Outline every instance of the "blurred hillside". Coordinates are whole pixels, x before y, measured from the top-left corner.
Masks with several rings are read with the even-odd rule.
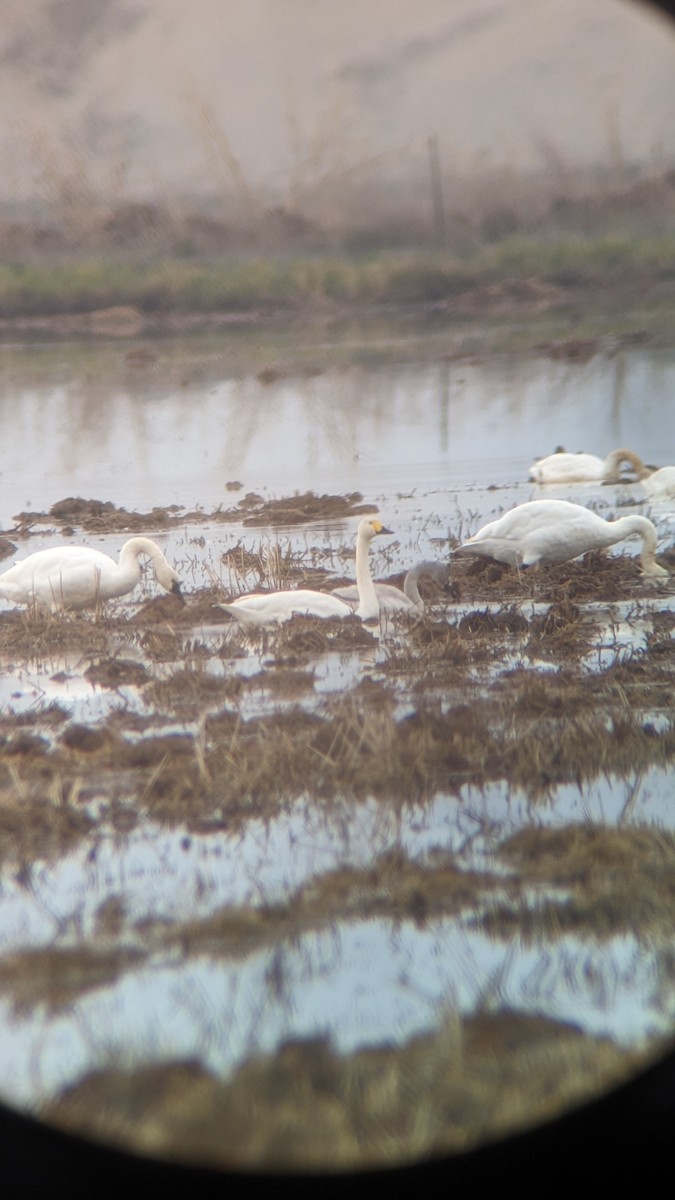
[[[359,0],[190,0],[4,0],[0,44],[0,95],[4,120],[0,140],[0,242],[20,247],[28,218],[41,223],[40,250],[72,240],[159,244],[168,237],[177,252],[208,252],[213,242],[251,242],[351,245],[441,237],[459,248],[550,223],[587,232],[627,216],[651,229],[673,217],[675,182],[675,27],[626,0]]]

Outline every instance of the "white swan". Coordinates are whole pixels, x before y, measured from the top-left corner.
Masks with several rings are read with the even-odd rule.
[[[239,597],[230,603],[222,603],[215,606],[228,612],[243,624],[266,625],[284,622],[296,614],[317,616],[322,618],[350,616],[354,611],[362,620],[377,619],[379,615],[379,604],[373,583],[368,560],[369,544],[375,536],[392,533],[377,518],[365,518],[359,523],[356,540],[356,573],[359,601],[355,610],[348,603],[331,594],[309,589],[287,590],[263,594],[250,594]]]
[[[66,546],[39,551],[18,562],[0,576],[0,598],[19,604],[34,604],[53,612],[69,609],[79,610],[128,593],[139,583],[141,571],[139,556],[147,556],[151,562],[156,580],[165,590],[181,596],[177,572],[168,562],[159,546],[149,538],[133,537],[124,544],[117,563],[105,553],[88,547]]]
[[[641,480],[643,488],[647,491],[648,495],[656,500],[659,499],[675,498],[675,466],[667,466],[654,471]]]
[[[634,535],[640,535],[643,543],[641,557],[643,573],[657,577],[667,576],[669,572],[655,562],[657,535],[655,526],[647,518],[637,515],[628,515],[609,522],[582,506],[563,500],[536,500],[521,504],[482,528],[458,548],[455,553],[476,554],[512,565],[527,566],[542,562],[566,561],[598,548],[607,547]]]
[[[403,589],[384,583],[374,583],[381,611],[399,611],[424,612],[424,602],[420,594],[418,584],[420,578],[425,575],[434,579],[440,587],[447,587],[449,568],[448,564],[435,561],[422,561],[406,573]],[[355,607],[359,600],[358,590],[354,584],[333,589],[332,594],[339,597]]]
[[[649,474],[649,470],[638,456],[631,451],[624,449],[613,450],[605,459],[587,453],[571,453],[559,451],[535,462],[529,469],[529,478],[538,483],[552,483],[592,482],[617,483],[622,481],[621,468],[623,463],[627,463],[635,473],[636,479],[642,479]]]

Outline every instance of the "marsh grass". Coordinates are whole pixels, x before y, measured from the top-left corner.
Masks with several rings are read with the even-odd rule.
[[[82,671],[96,686],[142,690],[148,729],[129,716],[127,739],[123,711],[92,727],[70,722],[64,709],[41,708],[3,720],[4,759],[0,759],[0,786],[21,787],[27,813],[51,779],[59,794],[67,794],[77,781],[117,767],[128,796],[156,820],[172,822],[190,816],[238,821],[255,812],[274,816],[288,799],[312,791],[318,799],[336,794],[376,797],[394,803],[502,778],[537,798],[563,782],[581,782],[603,773],[626,777],[635,771],[668,764],[675,754],[675,730],[670,719],[657,728],[640,714],[659,704],[668,714],[671,685],[667,642],[656,640],[642,653],[587,675],[578,667],[588,639],[577,605],[564,596],[530,622],[513,606],[473,610],[454,623],[427,617],[378,643],[356,618],[336,622],[297,617],[276,631],[235,631],[219,649],[202,645],[190,649],[165,617],[157,621],[152,606],[142,606],[132,627],[122,618],[36,621],[17,613],[2,616],[5,653],[39,656],[56,632],[64,647],[80,649]],[[376,659],[375,674],[342,695],[315,694],[313,672],[322,655],[336,652]],[[238,713],[243,695],[269,685],[278,704],[275,714],[243,721]],[[260,672],[249,678],[208,669],[210,654],[232,659],[252,652],[262,655]],[[534,645],[536,653],[560,662],[555,673],[520,665],[504,669],[504,656]],[[191,725],[199,713],[201,734],[164,735],[152,729],[153,715],[162,713]],[[143,652],[142,664],[106,648],[122,627]],[[414,699],[414,711],[397,716],[397,699],[387,680],[405,680]],[[296,707],[292,698],[314,694],[312,712]],[[284,674],[290,671],[294,686],[281,704]],[[621,577],[624,566],[610,568]]]
[[[223,1082],[193,1061],[148,1065],[131,1071],[115,1066],[92,1073],[65,1091],[40,1114],[59,1126],[145,1153],[224,1167],[300,1171],[389,1166],[463,1150],[551,1118],[586,1095],[606,1089],[637,1069],[638,1057],[602,1039],[585,1036],[573,1027],[518,1013],[481,1013],[466,1019],[449,1010],[435,1032],[420,1034],[397,1046],[371,1046],[350,1055],[338,1055],[327,1039],[285,1042],[274,1054],[253,1057],[241,1065],[229,1081]]]
[[[13,763],[5,760],[0,787],[0,861],[17,865],[29,880],[33,862],[40,858],[55,859],[66,853],[92,830],[94,823],[90,816],[64,801],[68,794],[65,773],[46,771],[39,788],[34,778],[27,778],[19,762]]]
[[[506,304],[559,305],[571,289],[631,287],[675,278],[675,239],[668,234],[656,235],[527,237],[519,234],[461,256],[441,250],[378,251],[366,255],[337,257],[326,253],[307,256],[224,257],[207,262],[191,262],[168,256],[155,262],[123,261],[109,256],[61,262],[4,263],[0,268],[0,318],[82,313],[130,306],[145,314],[232,312],[306,312],[321,306],[345,308],[379,305],[456,304],[463,296],[484,306]]]
[[[511,602],[518,602],[527,599],[556,606],[557,622],[569,624],[575,610],[568,606],[586,602],[636,600],[641,596],[653,594],[653,588],[641,573],[639,559],[630,553],[614,555],[595,550],[582,559],[521,570],[485,559],[453,559],[451,568],[452,579],[458,590],[459,599],[477,604],[483,601],[497,602],[502,609]]]
[[[130,947],[97,948],[85,949],[79,946],[75,948],[56,947],[42,948],[4,957],[0,962],[0,991],[11,994],[14,1011],[18,1014],[29,1012],[38,1004],[45,1005],[49,1013],[62,1009],[87,992],[113,982],[126,970],[137,965],[147,956],[142,949]]]
[[[529,883],[548,888],[563,887],[571,892],[568,898],[556,901],[547,898],[535,905],[524,903],[491,907],[479,921],[480,925],[493,935],[508,938],[516,928],[520,936],[536,942],[543,933],[549,938],[592,929],[599,939],[639,927],[642,937],[670,933],[675,895],[675,837],[671,832],[643,827],[625,829],[586,825],[570,825],[560,829],[533,828],[520,830],[503,843],[499,852],[510,866],[516,869],[520,886],[526,889]]]
[[[219,730],[224,717],[206,718],[206,760],[216,795],[201,797],[203,803],[221,803],[223,810],[236,809],[244,796],[256,796],[273,810],[289,795],[300,795],[307,787],[319,797],[336,793],[404,799],[426,798],[438,790],[453,790],[463,783],[505,778],[536,796],[562,782],[577,782],[604,772],[624,776],[656,762],[668,763],[675,753],[675,731],[671,728],[656,735],[622,707],[609,719],[589,702],[581,703],[576,682],[570,693],[578,708],[565,704],[564,688],[549,689],[543,680],[533,694],[529,678],[520,687],[514,683],[502,705],[490,699],[476,700],[469,710],[452,708],[444,713],[420,706],[415,714],[396,721],[387,701],[376,707],[354,694],[332,704],[327,718],[297,710],[237,726],[235,752],[228,719],[223,736]],[[164,788],[157,802],[165,805],[169,798]]]
[[[470,665],[474,660],[475,648],[461,631],[461,620],[458,626],[437,619],[432,616],[425,614],[413,624],[406,623],[405,638],[390,638],[385,642],[382,669],[386,675],[418,675],[420,668],[445,668],[447,682],[462,680],[468,684],[470,677]]]
[[[633,797],[645,773],[671,767],[675,754],[672,702],[672,612],[655,612],[634,558],[601,556],[531,572],[494,569],[491,563],[452,562],[453,596],[417,621],[383,625],[377,636],[354,617],[330,622],[298,617],[274,631],[228,629],[213,602],[222,599],[223,579],[190,593],[184,608],[167,596],[93,617],[0,613],[0,654],[12,672],[62,653],[77,656],[72,671],[98,689],[118,690],[120,703],[102,720],[77,720],[64,704],[0,709],[0,862],[13,883],[40,902],[42,881],[74,851],[94,865],[102,840],[121,855],[132,830],[150,843],[180,829],[182,844],[211,833],[228,842],[275,835],[302,804],[312,811],[308,831],[348,822],[357,803],[374,807],[388,839],[364,846],[355,862],[337,857],[276,893],[253,889],[254,899],[179,910],[168,920],[160,905],[137,918],[131,891],[103,891],[93,925],[87,926],[80,901],[54,929],[53,945],[12,951],[0,959],[0,991],[21,1015],[45,1009],[66,1017],[93,990],[110,989],[159,962],[235,964],[257,954],[269,956],[262,1002],[284,1000],[284,951],[308,933],[339,934],[346,923],[375,920],[393,930],[434,930],[434,921],[477,929],[497,940],[521,938],[553,956],[564,933],[609,945],[616,935],[665,941],[672,921],[673,835],[631,824]],[[104,1067],[80,1080],[44,1109],[49,1120],[148,1152],[231,1165],[301,1168],[386,1164],[470,1146],[549,1116],[617,1079],[645,1058],[543,1019],[497,1011],[500,981],[487,979],[482,1007],[469,1020],[448,1012],[435,1031],[395,1046],[376,1046],[342,1057],[326,1042],[295,1043],[243,1062],[230,1080],[217,1079],[198,1063]],[[491,818],[477,818],[475,835],[489,853],[448,849],[444,833],[428,852],[408,853],[400,833],[441,800],[472,821],[469,787],[479,794],[491,784],[528,807],[522,829],[506,838]],[[267,559],[239,544],[218,567],[236,587],[317,578],[327,559],[318,545],[295,553],[273,530]],[[588,821],[551,828],[539,821],[561,784],[586,785],[604,778],[630,782],[617,829]],[[354,494],[342,506],[308,493],[262,512],[259,496],[237,510],[253,517],[343,511],[363,501]],[[124,512],[70,497],[57,512],[66,524],[74,517],[123,528]],[[588,668],[587,653],[597,632],[617,650],[609,666]],[[352,681],[325,690],[327,655],[353,667]],[[648,624],[653,630],[623,653],[614,625]],[[656,950],[657,968],[668,981],[669,958]],[[209,887],[199,858],[194,890]],[[353,550],[345,545],[329,562],[347,563]]]

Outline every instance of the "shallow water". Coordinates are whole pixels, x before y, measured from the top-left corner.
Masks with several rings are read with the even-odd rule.
[[[505,792],[502,784],[463,789],[459,796],[437,795],[433,801],[394,812],[374,800],[360,802],[338,797],[328,806],[317,807],[311,796],[298,798],[283,815],[271,820],[250,820],[242,832],[190,833],[171,831],[149,820],[121,836],[102,820],[93,846],[88,841],[55,862],[35,862],[29,891],[14,879],[4,879],[2,887],[3,924],[0,945],[5,952],[23,945],[46,946],[60,926],[69,926],[90,937],[95,931],[97,912],[110,894],[123,898],[130,921],[204,918],[226,904],[258,906],[280,902],[321,874],[347,865],[359,868],[396,848],[417,859],[440,851],[451,852],[465,870],[505,871],[496,853],[500,842],[528,824],[551,829],[584,820],[626,827],[646,825],[670,827],[670,795],[666,771],[657,769],[625,781],[600,779],[582,790],[568,785],[557,787],[545,804],[534,804],[519,790]],[[101,813],[102,804],[93,798],[90,811]]]
[[[480,490],[491,484],[509,489],[495,498],[506,508],[532,495],[526,470],[535,457],[550,453],[558,444],[603,455],[618,445],[636,449],[646,461],[665,466],[675,429],[675,351],[642,347],[608,356],[600,353],[584,364],[530,354],[484,357],[476,361],[425,361],[367,365],[360,362],[308,376],[280,363],[281,377],[269,382],[228,369],[227,339],[152,344],[157,360],[145,371],[128,368],[124,342],[83,361],[78,347],[43,345],[1,350],[7,364],[0,376],[0,436],[4,448],[0,485],[0,518],[7,524],[18,509],[44,509],[66,495],[95,496],[129,508],[174,505],[209,507],[232,502],[224,484],[238,479],[246,490],[279,496],[305,490],[346,492],[360,489],[371,499],[380,497],[407,517],[433,506],[421,498],[438,492],[446,519],[460,495],[462,512],[484,508]]]
[[[257,581],[234,579],[220,556],[237,541],[251,550],[276,541],[339,574],[351,568],[339,551],[352,542],[353,520],[263,530],[209,521],[207,514],[251,491],[271,498],[311,489],[319,493],[359,491],[378,506],[396,535],[373,546],[375,574],[401,570],[420,558],[446,556],[449,536],[464,537],[492,515],[545,491],[527,483],[527,466],[557,445],[599,453],[624,445],[660,466],[673,459],[675,444],[675,352],[641,347],[581,364],[529,354],[442,361],[349,362],[314,373],[286,368],[269,381],[228,365],[227,339],[154,344],[155,360],[147,370],[131,370],[124,343],[86,352],[69,345],[6,349],[0,380],[0,516],[7,531],[20,510],[46,511],[66,495],[82,495],[145,511],[168,504],[206,513],[157,536],[191,592],[217,581],[231,591]],[[536,939],[492,937],[473,924],[499,894],[489,888],[456,916],[437,918],[420,929],[413,920],[363,919],[341,921],[237,958],[200,951],[183,960],[175,948],[158,950],[53,1012],[46,1001],[21,1009],[6,986],[0,1001],[0,1071],[4,1099],[35,1107],[87,1071],[120,1060],[133,1064],[193,1055],[224,1076],[250,1053],[271,1050],[285,1038],[327,1032],[340,1050],[404,1038],[435,1025],[449,1006],[466,1015],[485,1003],[565,1020],[629,1046],[644,1046],[674,1026],[675,1000],[663,939],[645,945],[639,931],[595,938],[568,934]],[[132,941],[139,923],[202,919],[224,907],[278,903],[331,870],[366,865],[395,848],[420,861],[442,849],[462,870],[509,874],[495,850],[519,829],[585,823],[675,830],[669,770],[657,767],[628,780],[605,776],[581,787],[559,786],[536,804],[506,781],[400,808],[338,797],[317,807],[310,795],[297,799],[271,820],[251,820],[235,833],[188,834],[143,820],[121,837],[108,823],[105,788],[87,801],[98,827],[69,852],[32,863],[28,887],[9,856],[0,871],[0,958],[26,948],[97,944],[97,915],[110,899],[122,905]],[[311,709],[365,680],[382,680],[388,644],[406,633],[384,627],[370,648],[317,655],[308,693],[287,699],[266,687],[266,649],[241,645],[228,623],[190,630],[209,655],[206,672],[255,680],[232,705],[245,722],[292,705]],[[20,662],[1,649],[0,712],[24,714],[57,700],[75,721],[95,726],[116,709],[141,716],[153,711],[140,687],[102,688],[84,677],[88,662],[68,651]],[[634,602],[587,606],[594,637],[579,667],[592,673],[644,647],[655,613],[672,610],[668,588]],[[673,539],[669,506],[649,506],[640,484],[545,490],[591,505],[604,515],[634,510],[653,514],[665,550]],[[17,558],[64,536],[46,521],[18,550]],[[116,554],[124,534],[78,534],[77,538]],[[190,721],[155,713],[166,731],[200,726],[207,704]],[[121,658],[143,661],[143,653],[132,633],[115,646]],[[155,585],[145,580],[142,592],[113,606],[130,614]],[[158,666],[154,676],[170,678],[183,661],[177,657]],[[523,665],[517,647],[492,672]],[[274,994],[269,981],[282,960],[283,989]],[[542,884],[530,897],[535,909],[552,893]],[[399,684],[400,713],[411,703],[408,690]],[[664,712],[644,712],[657,726]],[[454,605],[453,621],[471,606]],[[633,543],[612,552],[637,553]]]
[[[583,1025],[589,1033],[635,1043],[668,1032],[675,1016],[669,979],[658,985],[659,957],[668,951],[666,943],[646,949],[636,937],[622,936],[606,947],[574,936],[562,936],[554,951],[540,945],[499,942],[457,920],[434,920],[423,932],[408,923],[395,928],[389,921],[367,920],[304,935],[278,950],[259,951],[238,963],[198,954],[185,964],[174,954],[157,956],[141,968],[54,1014],[40,1009],[27,1016],[17,1016],[6,1002],[0,1005],[4,1028],[2,1047],[3,1064],[15,1101],[26,1105],[69,1084],[92,1065],[125,1065],[176,1058],[196,1058],[218,1074],[225,1074],[248,1054],[267,1052],[289,1038],[328,1034],[341,1052],[409,1036],[433,1028],[446,1008],[464,1015],[478,1009],[490,991],[500,1007]],[[269,983],[273,972],[283,972],[283,995],[274,995]]]

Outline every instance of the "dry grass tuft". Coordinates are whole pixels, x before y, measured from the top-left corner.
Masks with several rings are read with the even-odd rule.
[[[63,1128],[160,1157],[225,1167],[291,1171],[348,1169],[396,1165],[455,1152],[552,1118],[585,1096],[615,1085],[637,1067],[637,1057],[605,1040],[583,1035],[575,1027],[506,1010],[463,1019],[451,1011],[434,1032],[421,1034],[400,1045],[367,1047],[347,1056],[337,1054],[327,1039],[295,1040],[281,1045],[276,1053],[249,1059],[224,1083],[194,1061],[142,1066],[134,1070],[112,1067],[89,1074],[44,1109],[41,1117]]]
[[[38,1005],[45,1005],[48,1012],[55,1012],[66,1007],[85,993],[115,981],[122,972],[140,963],[147,955],[139,948],[88,949],[84,947],[46,947],[33,950],[26,950],[0,959],[0,990],[11,995],[13,1009],[18,1014],[30,1012]]]
[[[675,835],[642,827],[625,829],[588,825],[569,825],[561,829],[527,828],[519,831],[502,844],[501,855],[517,872],[520,886],[564,887],[571,893],[564,901],[545,899],[534,907],[525,901],[509,907],[497,906],[480,918],[480,924],[492,934],[502,937],[509,936],[517,929],[519,934],[539,941],[543,933],[549,939],[574,930],[586,936],[590,929],[595,937],[606,937],[640,928],[641,936],[670,933],[675,895]]]

